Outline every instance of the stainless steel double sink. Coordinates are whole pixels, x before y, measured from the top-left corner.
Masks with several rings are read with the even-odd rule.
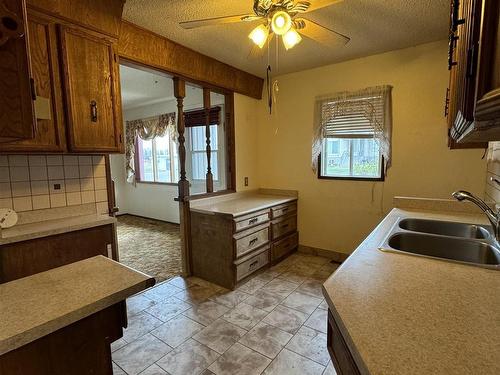
[[[487,226],[444,221],[410,218],[399,218],[392,228],[389,234],[379,248],[381,251],[395,252],[436,259],[500,270],[500,248],[490,231],[491,227]]]

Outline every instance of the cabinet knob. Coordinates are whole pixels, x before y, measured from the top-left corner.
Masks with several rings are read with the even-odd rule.
[[[9,39],[21,38],[25,34],[23,19],[16,14],[12,12],[7,8],[2,0],[0,0],[0,46],[4,45]]]
[[[97,104],[95,100],[92,100],[90,103],[90,107],[91,121],[93,122],[97,122],[97,115],[98,117],[97,110]]]

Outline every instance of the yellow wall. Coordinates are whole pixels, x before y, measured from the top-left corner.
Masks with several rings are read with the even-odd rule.
[[[272,117],[266,115],[266,100],[258,102],[237,96],[236,105],[248,111],[244,120],[239,119],[236,134],[237,148],[238,187],[241,187],[242,176],[249,174],[253,183],[256,175],[261,187],[295,189],[299,190],[299,220],[300,244],[349,253],[358,245],[392,207],[392,199],[395,195],[446,198],[456,189],[466,189],[479,194],[484,193],[486,169],[481,150],[449,150],[447,146],[446,125],[443,115],[444,97],[448,79],[447,62],[447,44],[443,41],[395,51],[287,75],[279,77],[279,91],[277,107]],[[316,96],[347,90],[355,90],[382,84],[393,85],[393,162],[385,182],[318,180],[311,170],[311,148],[314,102]],[[256,143],[258,147],[258,170],[254,165]],[[256,111],[260,121],[255,120]]]

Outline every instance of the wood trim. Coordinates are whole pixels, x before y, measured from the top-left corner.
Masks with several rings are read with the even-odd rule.
[[[213,177],[211,163],[211,148],[210,135],[211,115],[213,111],[211,107],[210,89],[206,88],[203,88],[203,99],[205,119],[205,123],[206,147],[207,162],[206,183],[206,189],[207,193],[213,193]],[[220,107],[217,107],[217,116],[219,119],[220,124]]]
[[[234,93],[225,94],[226,122],[225,120],[226,127],[226,138],[227,142],[226,147],[226,172],[227,190],[232,190],[236,191],[236,166],[235,143],[235,133],[234,98]]]
[[[126,21],[122,21],[121,30],[117,50],[120,56],[128,60],[166,71],[190,81],[201,82],[205,88],[211,85],[258,99],[261,99],[264,79],[245,72],[174,42],[164,37]]]
[[[156,221],[173,225],[178,226],[180,226],[180,224],[164,220],[153,218],[135,214],[128,213],[124,213],[120,215],[116,215],[119,217],[130,216],[148,220],[152,220]]]

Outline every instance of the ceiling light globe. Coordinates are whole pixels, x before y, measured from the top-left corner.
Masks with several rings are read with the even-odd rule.
[[[287,51],[288,50],[292,48],[296,45],[301,42],[302,38],[298,32],[294,29],[292,28],[284,35],[283,36],[283,43]]]
[[[271,21],[271,27],[274,33],[278,35],[283,35],[287,32],[289,31],[292,26],[292,20],[290,16],[287,12],[283,11],[278,11],[273,14]]]
[[[249,35],[249,37],[259,48],[263,48],[265,44],[269,34],[269,32],[268,28],[263,25],[260,25],[254,29]]]

